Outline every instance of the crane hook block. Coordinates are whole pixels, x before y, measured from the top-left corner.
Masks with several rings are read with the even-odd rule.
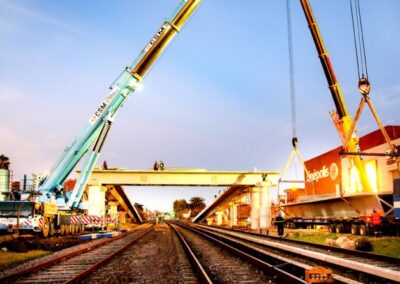
[[[359,79],[358,88],[359,92],[364,96],[367,96],[370,92],[371,87],[370,84],[369,80],[364,76],[363,76]]]
[[[292,140],[292,146],[295,148],[297,148],[298,141],[297,137],[293,137]]]

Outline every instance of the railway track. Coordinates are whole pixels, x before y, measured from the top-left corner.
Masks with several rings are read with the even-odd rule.
[[[180,224],[174,223],[169,225],[176,231],[193,266],[202,282],[209,283],[295,283],[306,283],[304,279],[304,268],[300,267],[296,267],[287,262],[276,259],[267,261],[265,257],[261,256],[258,252],[251,249],[231,240],[216,237],[215,233],[206,231]]]
[[[11,273],[0,278],[0,283],[73,283],[83,278],[114,257],[148,233],[153,229],[153,225],[146,224],[136,228],[132,231],[126,233],[114,238],[105,240],[95,245],[89,244],[83,248],[70,254],[61,256],[43,263]]]
[[[321,266],[331,269],[334,273],[333,277],[337,282],[370,283],[400,283],[400,262],[398,258],[390,257],[364,252],[333,247],[308,243],[276,237],[223,228],[200,225],[192,225],[197,229],[216,234],[221,238],[229,238],[233,240],[242,242],[244,245],[253,246],[265,253],[277,255],[291,260],[294,264],[306,267]]]

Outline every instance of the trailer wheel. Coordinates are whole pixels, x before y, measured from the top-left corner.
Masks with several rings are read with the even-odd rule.
[[[352,224],[351,227],[351,234],[356,235],[360,234],[359,233],[359,226],[356,224]]]
[[[50,226],[49,220],[48,218],[44,218],[43,221],[42,229],[41,233],[42,231],[42,235],[45,239],[46,238],[49,236]]]
[[[363,225],[360,225],[359,232],[360,235],[362,236],[366,236],[367,234],[367,228],[365,224],[361,224]]]
[[[335,232],[338,233],[343,233],[344,228],[343,225],[344,224],[336,224],[335,228]]]

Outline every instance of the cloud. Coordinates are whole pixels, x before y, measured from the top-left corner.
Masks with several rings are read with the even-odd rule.
[[[10,14],[18,14],[13,16],[18,18],[22,17],[48,25],[67,31],[72,32],[78,32],[75,28],[65,23],[55,19],[47,15],[30,8],[20,6],[15,4],[15,2],[7,1],[0,1],[0,7],[3,9],[8,10],[8,15],[11,16]]]
[[[375,93],[374,91],[371,96],[371,100],[379,107],[383,107],[398,106],[400,102],[400,85],[393,85],[385,88],[377,89]]]
[[[13,87],[11,86],[0,83],[0,104],[2,104],[14,102],[18,101],[23,95],[23,94]]]

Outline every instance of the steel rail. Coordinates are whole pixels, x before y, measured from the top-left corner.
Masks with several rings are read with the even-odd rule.
[[[231,240],[217,238],[210,232],[205,232],[202,230],[198,229],[179,223],[174,223],[193,232],[200,235],[209,240],[215,243],[220,247],[233,253],[265,271],[277,276],[283,283],[307,283],[303,279],[279,268],[287,265],[291,265],[288,263],[281,263],[277,265],[272,265],[261,259],[259,252],[246,245],[240,244]]]
[[[92,251],[105,245],[123,238],[128,236],[139,231],[139,228],[135,228],[135,229],[127,232],[115,237],[105,239],[95,244],[89,245],[77,251],[65,254],[41,263],[36,264],[31,267],[19,270],[15,272],[10,273],[0,277],[0,283],[4,283],[10,281],[12,281],[16,279],[27,275],[32,274],[60,263],[88,252]],[[151,230],[153,226],[149,228]]]
[[[263,235],[255,233],[251,233],[212,226],[198,225],[194,225],[198,228],[205,227],[201,230],[214,230],[218,229],[220,234],[225,234],[220,231],[233,231],[233,233],[243,234],[244,239],[236,235],[232,235],[227,232],[226,234],[233,238],[242,240],[254,244],[291,254],[304,258],[305,257],[318,262],[322,261],[329,265],[338,267],[340,269],[350,270],[387,281],[393,281],[400,282],[400,277],[399,275],[400,267],[398,258],[365,252],[345,249],[322,245],[315,244],[299,241],[284,239],[276,237]],[[312,248],[323,249],[325,253],[310,250],[301,246],[314,247]],[[283,247],[293,245],[293,244],[300,245],[299,247],[291,246],[293,247],[289,250]],[[258,238],[252,240],[245,237],[247,235],[251,236],[255,236]],[[275,246],[263,243],[264,242],[276,242]],[[371,262],[371,260],[383,262],[378,265]],[[295,252],[299,250],[307,250],[307,253]],[[344,255],[335,255],[330,252],[342,253]],[[354,257],[359,257],[361,260],[355,260]],[[335,259],[341,259],[344,261],[335,261]],[[397,268],[397,270],[393,269],[393,266]]]
[[[241,230],[236,229],[224,228],[223,227],[193,224],[194,226],[215,228],[223,230],[246,234],[247,235],[251,235],[260,238],[269,239],[281,242],[303,246],[307,246],[332,252],[336,252],[346,254],[353,256],[357,256],[363,258],[386,262],[392,264],[399,265],[400,259],[396,257],[389,256],[368,252],[348,249],[337,247],[320,244],[305,242],[306,241],[295,240],[283,238],[276,236],[272,236],[253,232],[249,232]]]
[[[64,283],[67,284],[74,283],[82,279],[89,274],[105,263],[109,261],[134,243],[138,240],[142,238],[146,235],[153,230],[154,225],[149,228],[141,232],[134,238],[126,244],[121,247],[101,260],[96,263],[80,273],[66,282]]]
[[[172,228],[175,233],[180,241],[185,252],[187,257],[197,273],[203,283],[213,283],[213,282],[208,274],[203,267],[191,248],[185,239],[182,235],[171,223],[167,222],[166,223],[167,225]]]

